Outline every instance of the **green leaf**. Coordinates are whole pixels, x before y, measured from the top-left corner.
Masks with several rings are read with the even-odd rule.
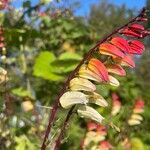
[[[27,90],[22,88],[22,87],[18,88],[14,89],[13,88],[12,93],[18,96],[23,97],[27,96],[31,98],[33,98],[31,92]]]
[[[141,139],[137,138],[132,138],[131,141],[132,150],[145,150],[143,142],[142,143]]]
[[[15,150],[27,150],[28,149],[33,150],[37,150],[36,145],[35,147],[34,143],[33,143],[24,135],[19,136],[21,137],[15,137],[16,147],[15,145]]]
[[[62,76],[58,75],[53,72],[54,71],[54,67],[51,65],[50,65],[56,58],[53,53],[46,51],[43,52],[42,51],[36,59],[35,62],[33,69],[33,75],[38,77],[42,77],[44,79],[54,81],[62,80],[63,78]]]
[[[81,56],[75,53],[68,52],[64,52],[66,53],[62,53],[59,57],[59,60],[64,60],[68,59],[75,60],[79,60],[79,61],[83,58]]]
[[[58,59],[54,60],[50,65],[53,67],[52,73],[53,72],[57,74],[61,74],[69,72],[75,69],[75,68],[79,62],[82,58],[80,55],[74,53],[66,52],[62,54],[61,54]]]

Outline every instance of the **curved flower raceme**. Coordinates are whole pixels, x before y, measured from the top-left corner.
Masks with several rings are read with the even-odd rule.
[[[76,76],[70,82],[68,90],[66,93],[64,93],[60,99],[60,103],[62,107],[66,109],[72,107],[70,106],[76,105],[77,113],[78,111],[79,116],[91,119],[100,123],[104,118],[95,110],[91,106],[91,102],[99,106],[104,107],[108,106],[107,102],[100,94],[96,93],[96,84],[105,84],[118,87],[120,83],[117,78],[117,76],[126,76],[126,72],[124,68],[125,67],[135,68],[134,56],[142,54],[145,48],[142,42],[142,38],[149,35],[149,30],[145,29],[142,23],[148,19],[145,12],[140,16],[133,22],[120,29],[117,34],[110,37],[105,41],[103,43],[99,44],[97,50],[100,55],[105,55],[106,59],[103,61],[95,57],[91,58],[87,61],[85,61],[76,74]],[[120,101],[117,99],[113,99],[113,106],[112,115],[116,115],[120,109],[121,105]],[[133,117],[138,117],[134,115]]]
[[[140,115],[144,112],[144,101],[141,99],[137,99],[139,100],[136,100],[133,110],[133,111],[129,119],[128,120],[128,124],[131,126],[141,124],[141,122],[143,119],[144,118]]]

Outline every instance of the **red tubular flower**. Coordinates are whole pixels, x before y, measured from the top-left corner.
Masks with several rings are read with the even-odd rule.
[[[145,48],[143,43],[137,40],[131,40],[133,41],[129,41],[130,49],[129,53],[132,54],[142,54]]]
[[[109,81],[108,74],[107,70],[104,64],[100,61],[98,59],[92,58],[89,62],[88,67],[90,70],[94,72],[102,78],[102,80],[106,81],[107,83],[108,79]]]
[[[144,29],[144,27],[142,25],[138,24],[133,24],[129,26],[130,29],[134,31],[143,31]]]
[[[99,48],[99,52],[102,54],[107,55],[114,57],[124,58],[124,53],[114,45],[111,44],[106,42],[106,43],[101,44]]]
[[[124,35],[138,38],[142,38],[143,37],[141,32],[137,32],[132,30],[128,28],[127,28],[120,30],[120,32],[118,33],[124,34]]]
[[[100,142],[100,150],[108,150],[112,148],[112,146],[109,142],[105,140],[105,141]]]
[[[125,76],[126,74],[125,70],[119,65],[117,64],[110,64],[106,65],[106,67],[108,72],[116,74],[121,76]]]
[[[123,38],[119,37],[115,37],[113,38],[112,38],[110,42],[114,45],[119,48],[124,52],[128,53],[130,50],[130,48],[128,44],[128,41]]]
[[[126,55],[123,59],[113,58],[114,61],[119,64],[123,66],[127,66],[133,68],[135,67],[135,63],[133,59],[133,56],[131,55]]]

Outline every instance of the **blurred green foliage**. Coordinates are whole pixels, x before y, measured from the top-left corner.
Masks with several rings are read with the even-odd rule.
[[[40,3],[32,7],[30,1],[25,1],[22,3],[23,11],[20,11],[15,8],[10,8],[10,10],[0,12],[0,21],[5,30],[5,42],[7,46],[7,59],[6,64],[1,63],[1,66],[5,67],[6,65],[9,73],[9,80],[6,85],[1,85],[0,88],[1,92],[0,101],[0,149],[3,150],[7,149],[12,150],[35,150],[39,149],[48,120],[48,114],[51,108],[51,105],[57,95],[68,75],[76,66],[80,61],[86,52],[101,38],[105,35],[129,20],[137,11],[128,9],[124,6],[118,7],[103,1],[98,5],[92,5],[88,18],[75,16],[73,11],[62,6],[62,8],[51,7],[47,3]],[[150,86],[149,69],[149,55],[145,55],[137,59],[137,66],[136,71],[132,72],[128,69],[129,75],[125,78],[120,79],[121,85],[118,89],[107,86],[97,86],[98,92],[106,98],[111,106],[111,102],[110,95],[112,91],[116,91],[120,95],[123,104],[123,108],[120,114],[111,120],[118,126],[122,127],[128,114],[128,109],[132,107],[135,98],[141,95],[144,99],[146,104],[143,123],[138,127],[127,129],[127,134],[132,140],[133,149],[139,150],[150,149],[150,137],[149,133],[150,129],[149,124],[150,118],[149,107],[150,103],[149,100],[150,96],[149,92],[149,88],[144,88]],[[83,138],[86,131],[86,121],[75,116],[62,143],[62,149],[75,150],[80,149],[80,143]],[[119,150],[123,149],[118,143],[121,135],[113,129],[109,129],[108,137],[113,145],[117,147],[113,148]],[[49,136],[50,140],[54,140],[64,117],[65,111],[60,109],[56,123],[53,128],[53,134]],[[103,116],[109,116],[111,107],[104,111],[101,107],[98,111],[106,115]],[[27,111],[32,104],[35,109]],[[24,103],[27,101],[32,103]],[[147,46],[149,41],[147,40]]]

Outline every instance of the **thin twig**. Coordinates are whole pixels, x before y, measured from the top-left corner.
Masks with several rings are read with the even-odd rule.
[[[64,82],[64,86],[61,91],[59,95],[55,101],[52,109],[51,112],[49,119],[49,121],[46,132],[45,131],[45,135],[41,148],[41,150],[46,150],[46,142],[48,139],[49,134],[51,130],[51,128],[54,122],[56,115],[58,109],[60,105],[59,101],[60,97],[64,94],[68,87],[69,83],[72,78],[74,78],[82,64],[84,64],[84,62],[89,60],[91,57],[93,53],[94,52],[96,51],[100,44],[101,44],[106,41],[115,34],[118,33],[119,30],[127,26],[131,23],[135,21],[136,21],[136,19],[142,15],[146,10],[147,9],[143,8],[140,14],[121,27],[114,30],[112,33],[108,35],[98,42],[97,43],[93,48],[91,48],[79,64],[75,69],[68,77],[65,83]],[[73,106],[68,113],[65,120],[60,132],[60,133],[57,140],[56,139],[56,144],[54,149],[57,150],[59,149],[60,143],[62,137],[67,124],[68,124],[68,122],[71,116],[75,106]]]

